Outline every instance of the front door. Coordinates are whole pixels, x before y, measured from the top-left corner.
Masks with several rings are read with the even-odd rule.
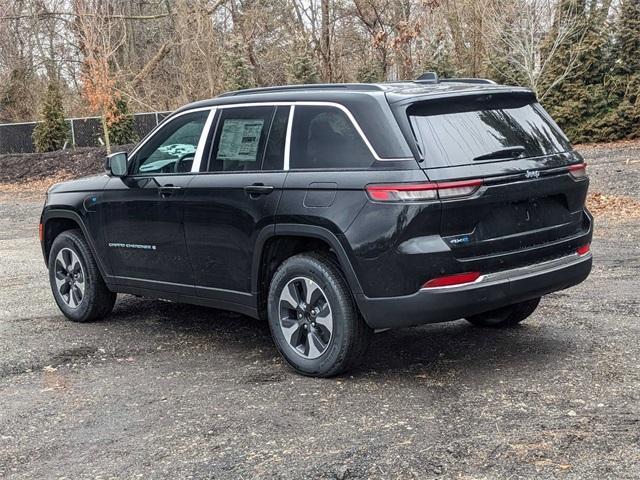
[[[289,110],[288,106],[239,106],[219,109],[216,129],[212,136],[212,147],[207,162],[203,161],[202,171],[189,185],[185,199],[185,228],[188,247],[193,266],[197,294],[204,297],[241,304],[250,304],[253,300],[251,289],[252,262],[258,236],[266,229],[274,228],[274,218],[286,175],[283,169],[284,148]]]
[[[105,231],[104,235],[113,282],[117,284],[178,293],[193,294],[193,273],[187,251],[184,234],[184,206],[185,190],[194,177],[191,172],[193,164],[201,155],[203,146],[200,141],[210,109],[178,114],[162,126],[132,154],[129,164],[129,175],[123,178],[112,177],[106,187],[99,205]]]

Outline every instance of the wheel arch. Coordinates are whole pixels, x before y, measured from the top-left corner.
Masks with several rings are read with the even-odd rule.
[[[333,255],[337,261],[353,294],[361,293],[362,291],[359,281],[345,248],[336,235],[326,228],[314,225],[278,224],[276,226],[263,230],[259,236],[252,264],[252,291],[257,297],[258,310],[262,317],[266,307],[266,298],[270,279],[281,262],[293,255],[307,251],[325,251]],[[271,257],[275,261],[270,261]]]
[[[44,212],[41,220],[43,231],[41,242],[45,264],[48,265],[49,257],[52,245],[56,237],[65,231],[69,230],[78,229],[81,231],[89,246],[91,253],[96,261],[99,271],[103,278],[107,278],[106,271],[100,257],[97,253],[93,240],[80,215],[74,211],[61,209],[52,209]]]

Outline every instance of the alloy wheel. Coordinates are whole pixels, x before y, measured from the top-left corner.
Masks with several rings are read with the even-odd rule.
[[[332,338],[333,326],[332,312],[327,297],[324,292],[316,282],[309,278],[303,277],[296,277],[288,282],[284,287],[279,297],[279,324],[288,346],[299,355],[307,359],[314,359],[320,357],[327,349]]]
[[[81,263],[76,253],[69,248],[63,248],[57,253],[55,264],[55,281],[58,292],[63,302],[70,308],[75,309],[81,304],[84,297],[85,289],[85,274]]]

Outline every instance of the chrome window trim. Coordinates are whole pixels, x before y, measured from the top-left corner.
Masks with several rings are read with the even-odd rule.
[[[290,160],[291,140],[293,120],[295,111],[295,105],[291,105],[290,107],[286,133],[285,138],[284,160],[283,167],[284,171],[288,171],[290,168]]]
[[[220,105],[215,106],[219,109],[246,107],[269,106],[291,106],[287,131],[287,137],[289,140],[289,147],[293,121],[293,117],[295,106],[326,106],[336,108],[340,110],[345,114],[352,124],[376,161],[394,161],[413,160],[413,157],[385,158],[380,157],[372,145],[352,113],[347,107],[339,103],[324,101],[294,101],[288,102],[285,101],[281,102],[261,102],[239,103]],[[289,170],[288,154],[290,151],[285,146],[285,170]]]
[[[234,103],[195,108],[186,110],[166,118],[151,131],[142,142],[137,145],[129,155],[130,160],[148,141],[150,141],[160,129],[170,122],[186,114],[202,111],[210,111],[206,121],[197,146],[193,164],[190,173],[199,173],[203,157],[206,140],[213,124],[213,120],[217,111],[232,108],[245,108],[265,106],[290,106],[285,142],[285,146],[283,170],[287,172],[290,168],[291,139],[294,115],[296,106],[323,106],[337,108],[345,114],[357,132],[376,161],[400,161],[413,160],[413,157],[384,158],[379,156],[354,116],[346,106],[336,102],[320,101],[284,101],[280,102],[264,102]]]
[[[159,130],[172,121],[184,115],[201,111],[207,111],[214,110],[216,106],[210,106],[206,107],[203,107],[191,109],[172,115],[166,118],[153,129],[151,131],[132,151],[127,157],[130,161],[140,149],[154,137]],[[211,117],[211,112],[204,126],[196,150],[196,157],[194,157],[194,165],[195,163],[195,159],[198,155],[198,150],[203,140],[203,135],[206,139],[205,130],[206,132],[207,123]],[[193,172],[193,165],[192,170],[184,173],[189,173]],[[202,156],[202,152],[200,152],[200,160]],[[202,146],[204,146],[203,142]]]
[[[204,126],[196,149],[196,153],[192,165],[191,173],[199,173],[203,156],[204,150],[205,145],[216,113],[216,107],[211,108],[211,109]]]

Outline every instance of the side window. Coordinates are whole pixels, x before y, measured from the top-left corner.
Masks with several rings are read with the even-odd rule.
[[[133,158],[132,174],[151,174],[184,173],[191,170],[198,143],[210,111],[206,110],[184,114],[170,121],[162,127],[138,150]]]
[[[278,106],[274,117],[268,137],[265,155],[262,170],[282,170],[284,167],[284,157],[286,137],[290,107],[284,106]]]
[[[208,168],[209,171],[233,171],[260,170],[265,150],[266,140],[276,108],[268,105],[263,107],[244,107],[223,109],[219,119]]]
[[[296,106],[294,113],[291,142],[290,163],[290,169],[323,169],[332,168],[336,169],[365,168],[371,166],[374,160],[368,148],[350,120],[343,111],[338,108],[329,106]]]

